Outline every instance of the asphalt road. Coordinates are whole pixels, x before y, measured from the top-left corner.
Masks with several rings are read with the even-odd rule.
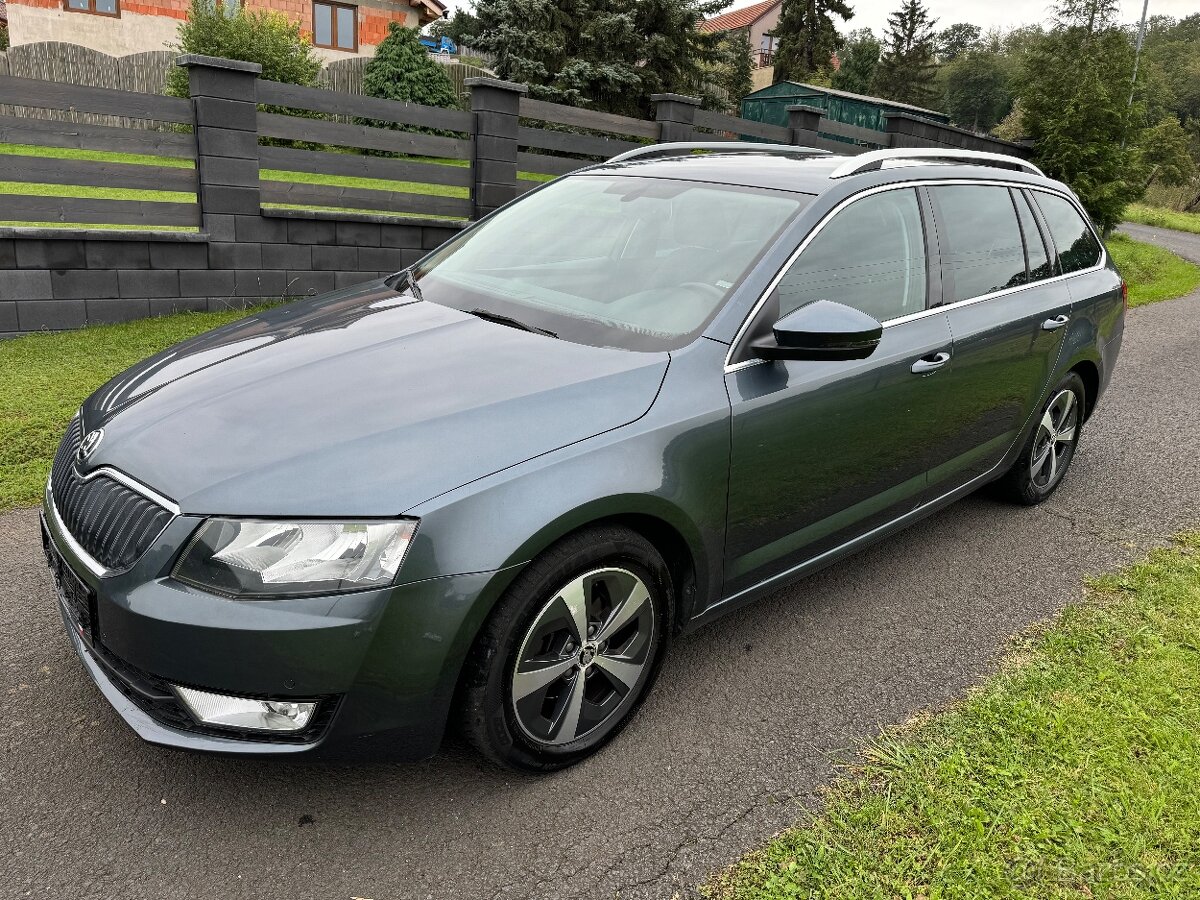
[[[1127,234],[1134,239],[1157,244],[1193,262],[1200,264],[1200,235],[1132,223],[1123,223],[1118,230]]]
[[[972,497],[883,544],[676,643],[655,693],[615,745],[575,770],[540,779],[515,778],[484,767],[458,747],[420,765],[240,761],[182,754],[143,745],[106,706],[68,647],[40,553],[35,511],[0,516],[0,754],[0,896],[48,898],[374,898],[691,898],[699,881],[793,820],[860,742],[885,725],[948,702],[989,672],[1009,635],[1080,597],[1082,576],[1109,568],[1180,529],[1200,523],[1200,368],[1196,365],[1200,318],[1200,293],[1132,312],[1116,380],[1087,429],[1068,479],[1049,504],[1030,511]]]

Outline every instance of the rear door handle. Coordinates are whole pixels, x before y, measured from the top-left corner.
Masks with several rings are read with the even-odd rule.
[[[1045,320],[1042,324],[1042,330],[1047,331],[1053,331],[1065,325],[1069,322],[1070,317],[1064,313],[1055,317]]]
[[[949,362],[951,357],[950,353],[943,351],[920,359],[912,364],[911,371],[915,374],[925,374],[939,369]]]

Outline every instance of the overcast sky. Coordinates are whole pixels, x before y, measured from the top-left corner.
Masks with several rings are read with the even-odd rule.
[[[926,4],[941,28],[957,22],[970,22],[979,25],[986,30],[992,27],[1004,28],[1045,21],[1050,3],[1045,0],[926,0]],[[900,5],[899,0],[849,0],[856,16],[842,29],[870,27],[881,35],[888,14]],[[1200,5],[1196,0],[1150,0],[1150,15],[1160,14],[1181,17],[1197,11]],[[1142,0],[1122,0],[1121,6],[1124,20],[1131,22],[1137,21],[1141,16]],[[470,0],[447,0],[451,8],[470,7]],[[729,10],[749,5],[759,0],[735,0]]]

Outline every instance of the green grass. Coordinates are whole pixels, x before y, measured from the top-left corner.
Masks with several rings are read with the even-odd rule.
[[[105,381],[136,362],[183,339],[245,315],[245,310],[215,313],[186,313],[111,326],[97,326],[69,332],[36,334],[0,342],[0,511],[39,502],[51,461],[66,424],[84,399]]]
[[[1200,266],[1191,263],[1162,248],[1132,239],[1122,234],[1112,234],[1105,243],[1129,286],[1129,305],[1133,307],[1186,295],[1200,287]]]
[[[0,143],[0,155],[21,155],[60,159],[84,160],[181,168],[195,168],[194,164],[191,160],[164,156],[101,151],[93,151],[68,148],[45,147],[34,145],[12,144]]]
[[[929,898],[1080,898],[1181,898],[1200,895],[1200,535],[1194,532],[1122,573],[1091,584],[1082,603],[1065,611],[1055,622],[1020,639],[995,677],[952,709],[884,733],[865,750],[864,760],[828,790],[824,810],[773,840],[703,886],[708,896],[725,900],[780,900],[784,898]]]
[[[349,176],[340,176],[262,169],[259,176],[265,181],[312,184],[469,199],[470,191],[467,187]],[[194,203],[197,197],[194,193],[0,181],[0,195],[8,194],[96,199]],[[0,144],[0,155],[29,155],[47,158],[84,160],[139,165],[168,166],[178,168],[195,168],[190,160],[148,155],[42,147],[17,144]],[[196,227],[172,226],[100,225],[14,221],[0,221],[0,227],[56,227],[106,229],[139,229],[197,231]],[[300,204],[265,204],[270,207],[379,215],[393,215],[399,218],[444,218],[455,221],[462,217],[430,216],[414,213],[390,213],[385,211]],[[459,167],[470,165],[468,160],[415,157],[414,161]],[[525,181],[542,182],[553,180],[554,176],[519,171],[518,178]]]
[[[1158,227],[1194,233],[1200,233],[1200,213],[1188,213],[1142,204],[1132,204],[1125,210],[1125,219],[1136,223]]]

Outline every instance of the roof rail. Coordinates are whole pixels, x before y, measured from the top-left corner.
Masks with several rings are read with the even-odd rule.
[[[833,171],[829,177],[835,179],[882,168],[884,163],[894,160],[903,160],[943,162],[954,162],[1011,169],[1045,177],[1044,173],[1036,166],[1017,157],[996,153],[946,148],[899,148],[871,151],[853,157]]]
[[[679,156],[688,155],[695,151],[702,151],[726,153],[762,153],[786,156],[801,156],[805,157],[829,155],[828,151],[805,147],[757,142],[727,141],[712,141],[710,142],[671,142],[649,145],[630,150],[611,158],[608,162],[622,162],[634,159],[661,156]]]

